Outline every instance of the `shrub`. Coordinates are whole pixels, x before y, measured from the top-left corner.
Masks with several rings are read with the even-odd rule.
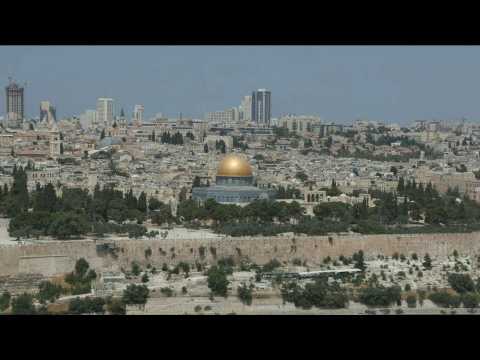
[[[201,246],[200,248],[199,246],[199,254],[202,260],[203,259],[205,258],[205,249],[206,251],[205,247]]]
[[[0,312],[2,312],[9,308],[11,299],[11,295],[8,291],[4,291],[2,295],[0,297]]]
[[[248,286],[244,283],[242,283],[237,289],[237,293],[238,297],[243,304],[247,305],[251,305],[252,304],[253,294],[252,296],[253,290],[253,285]]]
[[[418,255],[415,253],[414,252],[411,256],[412,260],[416,260],[414,261],[418,260]]]
[[[418,297],[420,306],[423,306],[423,303],[426,297],[426,292],[423,290],[418,290]]]
[[[198,313],[199,312],[203,309],[202,308],[200,305],[196,305],[194,308],[194,311]]]
[[[184,285],[182,288],[182,294],[185,294],[183,295],[187,294],[187,289]]]
[[[227,275],[223,268],[216,266],[212,266],[207,273],[208,279],[207,277],[208,286],[212,292],[212,294],[227,297],[228,287],[229,282],[227,279]]]
[[[339,259],[344,265],[348,265],[352,262],[351,261],[350,259],[345,257],[342,255],[340,255]]]
[[[461,301],[460,296],[456,295],[453,295],[445,291],[439,291],[433,293],[429,295],[429,299],[435,304],[438,306],[446,308],[453,307],[457,307],[460,305]]]
[[[210,252],[213,258],[216,259],[217,254],[216,249],[216,248],[212,246],[211,248],[210,246]]]
[[[129,284],[123,293],[122,301],[126,304],[144,306],[148,300],[149,294],[149,289],[145,285],[141,285]]]
[[[366,269],[366,265],[364,261],[364,254],[362,250],[359,250],[358,253],[354,253],[352,257],[352,258],[355,263],[354,267],[363,271]]]
[[[167,287],[164,287],[160,289],[160,292],[167,297],[172,297],[173,295],[173,290],[171,288]]]
[[[132,275],[137,276],[139,276],[141,272],[140,266],[135,262],[132,262],[131,265],[131,271]]]
[[[431,270],[432,268],[432,261],[428,253],[424,256],[424,260],[422,264],[426,270]]]
[[[377,306],[382,307],[391,306],[392,304],[401,300],[401,289],[397,286],[390,287],[378,286],[370,286],[360,291],[359,300],[362,304],[369,306]]]
[[[292,302],[296,307],[300,307],[306,309],[310,308],[314,306],[321,308],[345,308],[348,304],[348,297],[344,289],[343,289],[336,283],[329,284],[326,279],[318,279],[313,283],[307,283],[304,288],[303,288],[295,282],[283,283],[281,291],[284,302]]]
[[[385,273],[382,269],[380,274],[383,281],[386,281],[387,279],[387,278]]]
[[[466,294],[462,294],[461,299],[462,302],[464,307],[467,308],[477,308],[479,305],[480,299],[480,295],[476,293],[464,293]]]
[[[406,299],[407,305],[410,308],[415,308],[417,305],[417,298],[415,294],[409,294]]]
[[[265,272],[270,272],[281,266],[281,264],[277,259],[273,259],[264,265],[263,266],[262,270]]]
[[[410,284],[406,284],[405,287],[405,291],[407,292],[411,290],[411,285]]]
[[[97,276],[96,272],[92,269],[89,269],[89,264],[85,259],[81,258],[76,262],[74,271],[70,273],[65,276],[65,281],[72,286],[71,294],[76,295],[90,293],[91,291],[91,283]]]
[[[40,303],[44,304],[48,301],[52,302],[59,298],[63,291],[65,290],[59,285],[53,284],[52,282],[48,281],[42,281],[39,285],[39,291],[37,295],[37,297],[40,302]]]
[[[471,292],[475,291],[475,284],[473,280],[471,278],[469,274],[458,274],[452,273],[448,275],[448,281],[451,286],[456,292],[461,293]]]
[[[149,277],[147,273],[144,273],[141,279],[142,283],[147,283],[149,281]]]
[[[217,261],[217,265],[224,270],[227,275],[229,275],[233,274],[233,269],[235,265],[235,263],[233,257],[229,256],[231,257],[223,258]]]
[[[107,311],[112,315],[125,315],[126,313],[126,306],[121,299],[111,298],[107,301]]]
[[[78,297],[71,300],[69,304],[69,313],[78,315],[83,314],[90,314],[94,313],[98,314],[102,314],[106,311],[104,310],[105,300],[99,297],[93,298],[87,297],[82,299]]]

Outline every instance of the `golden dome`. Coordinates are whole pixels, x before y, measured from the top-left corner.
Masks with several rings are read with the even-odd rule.
[[[250,165],[247,160],[240,156],[232,154],[225,156],[220,163],[218,169],[217,176],[228,176],[235,177],[252,176],[252,170]]]

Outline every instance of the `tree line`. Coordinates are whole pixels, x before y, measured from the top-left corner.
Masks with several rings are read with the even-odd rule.
[[[10,189],[6,184],[0,191],[0,212],[10,218],[9,231],[10,235],[17,238],[26,237],[52,236],[59,239],[77,238],[88,233],[100,235],[107,233],[128,233],[130,237],[136,238],[146,235],[150,235],[142,224],[148,217],[155,223],[160,224],[173,221],[170,206],[152,198],[148,201],[144,191],[137,198],[131,189],[127,194],[108,186],[101,189],[98,184],[91,195],[87,190],[76,188],[64,188],[60,197],[51,183],[43,186],[37,183],[36,187],[32,192],[28,192],[26,174],[23,168],[14,168],[13,175],[14,180]]]
[[[161,136],[161,143],[163,144],[182,145],[184,144],[183,135],[179,132],[174,133],[176,134],[171,135],[170,132],[163,132]],[[193,133],[192,136],[193,138]]]

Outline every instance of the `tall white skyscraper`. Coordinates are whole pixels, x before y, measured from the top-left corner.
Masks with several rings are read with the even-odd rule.
[[[144,106],[142,105],[135,105],[134,107],[133,118],[134,122],[138,125],[142,125],[143,123]]]
[[[262,126],[270,126],[271,112],[271,92],[265,89],[261,89],[252,92],[252,121]]]
[[[110,98],[98,98],[97,103],[97,122],[99,126],[107,127],[113,125],[114,115],[114,100]]]
[[[242,101],[240,107],[239,111],[240,115],[240,120],[245,121],[251,121],[252,105],[252,96],[245,96]]]

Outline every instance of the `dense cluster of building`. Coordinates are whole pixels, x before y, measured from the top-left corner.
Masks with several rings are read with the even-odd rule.
[[[142,191],[175,208],[181,199],[192,197],[200,199],[213,198],[220,202],[243,203],[258,199],[275,197],[276,190],[292,188],[299,190],[287,199],[301,202],[309,212],[316,203],[335,201],[354,204],[367,199],[371,207],[370,190],[394,191],[400,177],[426,184],[430,182],[441,192],[454,188],[480,202],[480,157],[480,126],[463,120],[455,122],[418,121],[408,128],[382,122],[358,120],[349,125],[341,125],[313,116],[284,115],[277,118],[272,118],[271,91],[260,89],[243,98],[239,107],[205,114],[205,119],[171,118],[158,114],[146,120],[143,105],[135,105],[130,117],[122,110],[117,113],[113,98],[98,98],[95,110],[87,110],[77,117],[59,118],[53,105],[48,101],[41,101],[39,118],[28,118],[25,113],[24,88],[11,80],[6,89],[6,113],[1,122],[0,133],[0,184],[11,184],[14,165],[27,167],[29,189],[39,184],[52,183],[60,194],[65,187],[78,187],[93,191],[96,185],[110,185],[124,192],[131,190],[137,195]],[[222,173],[225,163],[219,164],[229,153],[236,153],[235,161],[243,161],[244,170]],[[327,191],[334,180],[341,193],[331,197]]]

